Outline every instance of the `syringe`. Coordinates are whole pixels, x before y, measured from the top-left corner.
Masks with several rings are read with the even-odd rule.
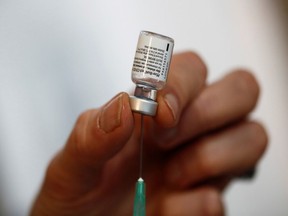
[[[144,127],[143,116],[141,113],[141,117],[140,140],[140,152],[139,171],[139,178],[137,182],[136,183],[135,195],[134,200],[134,205],[133,216],[145,216],[146,214],[146,202],[145,187],[145,183],[142,177],[143,173],[143,145],[144,131]]]
[[[145,184],[143,176],[143,150],[144,128],[144,120],[142,115],[155,116],[156,114],[158,103],[156,102],[157,96],[157,90],[161,89],[165,86],[168,74],[171,59],[174,45],[174,39],[161,35],[152,32],[142,31],[139,37],[134,60],[132,70],[132,80],[136,85],[134,96],[130,96],[130,104],[132,111],[136,112],[141,114],[140,148],[139,180],[136,183],[136,187],[133,216],[145,216],[146,212],[146,207]]]

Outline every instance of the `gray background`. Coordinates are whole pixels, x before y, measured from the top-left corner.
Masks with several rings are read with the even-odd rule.
[[[260,102],[252,117],[263,122],[268,129],[271,141],[268,151],[260,164],[257,177],[252,183],[237,182],[230,187],[225,196],[228,215],[237,216],[272,215],[283,216],[288,214],[288,151],[287,147],[288,133],[287,112],[288,108],[287,85],[288,68],[287,29],[282,12],[283,7],[277,1],[245,0],[194,1],[190,0],[167,1],[153,0],[92,1],[62,0],[28,0],[24,1],[10,0],[0,0],[0,7],[0,207],[3,215],[26,215],[41,183],[47,164],[57,150],[62,147],[79,113],[87,109],[99,106],[118,92],[129,90],[134,86],[129,78],[138,35],[141,30],[150,30],[171,36],[176,41],[175,52],[190,49],[199,53],[209,65],[209,81],[215,80],[233,68],[243,66],[254,71],[262,87]]]

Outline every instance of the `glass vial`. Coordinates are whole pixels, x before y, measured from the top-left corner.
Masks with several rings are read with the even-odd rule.
[[[141,31],[139,37],[134,60],[132,70],[132,80],[136,85],[134,96],[130,96],[130,102],[132,110],[142,114],[154,116],[156,113],[158,105],[156,101],[157,95],[157,90],[162,89],[165,85],[167,80],[171,58],[173,53],[174,41],[172,38],[151,32],[145,31]]]

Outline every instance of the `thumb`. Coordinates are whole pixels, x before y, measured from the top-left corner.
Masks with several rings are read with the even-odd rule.
[[[122,149],[132,134],[133,128],[133,117],[129,103],[129,96],[125,93],[120,93],[109,102],[101,108],[87,111],[80,115],[64,148],[54,159],[49,166],[47,171],[45,180],[40,195],[43,194],[43,190],[56,200],[71,199],[76,198],[90,191],[97,183],[101,169],[104,163]]]
[[[92,166],[94,169],[100,166],[118,152],[130,138],[133,128],[133,117],[129,103],[129,96],[125,93],[120,93],[113,98],[101,108],[93,110],[89,110],[80,115],[70,136],[64,150],[78,163],[87,166]]]

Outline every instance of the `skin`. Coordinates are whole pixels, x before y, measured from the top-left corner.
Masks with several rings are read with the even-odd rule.
[[[224,215],[224,210],[221,194],[232,179],[244,173],[257,165],[267,146],[267,134],[261,124],[251,120],[247,117],[256,105],[259,94],[259,86],[251,73],[244,70],[237,70],[233,71],[218,81],[208,85],[206,81],[207,73],[206,67],[200,57],[190,51],[173,56],[169,77],[166,87],[158,93],[158,114],[153,118],[145,116],[144,157],[144,166],[143,175],[146,183],[147,207],[147,216]],[[140,115],[132,113],[129,103],[129,96],[125,93],[120,93],[104,106],[97,109],[89,110],[80,115],[64,147],[52,160],[47,170],[45,179],[31,211],[31,216],[50,215],[58,216],[73,215],[114,215],[123,216],[132,215],[135,183],[138,178],[139,166],[139,145]]]

